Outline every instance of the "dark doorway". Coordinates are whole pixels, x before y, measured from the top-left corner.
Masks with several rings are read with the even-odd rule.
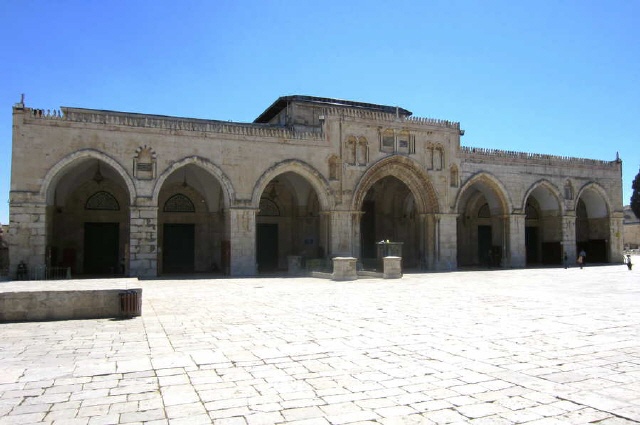
[[[375,219],[375,201],[364,201],[362,209],[363,213],[364,213],[361,218],[360,232],[361,238],[361,252],[362,258],[376,258],[377,254],[376,237],[375,230],[376,226]]]
[[[492,262],[492,251],[491,253],[492,245],[492,230],[491,226],[485,225],[478,225],[478,259],[479,263],[485,265],[490,266]]]
[[[562,264],[562,256],[563,258],[562,246],[560,242],[542,242],[542,263],[546,265],[558,265]]]
[[[538,228],[529,226],[525,228],[525,236],[526,258],[526,263],[529,264],[539,263],[539,249]]]
[[[607,245],[606,240],[602,239],[591,239],[586,243],[582,243],[578,244],[577,251],[578,253],[582,249],[584,249],[586,254],[586,263],[604,263],[608,261],[607,249]]]
[[[118,274],[119,223],[99,223],[85,222],[84,227],[84,266],[83,270],[85,274],[108,275]]]
[[[276,271],[278,267],[278,224],[257,223],[257,255],[258,271],[263,272]]]
[[[163,240],[163,273],[192,273],[194,270],[194,246],[195,224],[167,224],[163,226],[164,233]]]

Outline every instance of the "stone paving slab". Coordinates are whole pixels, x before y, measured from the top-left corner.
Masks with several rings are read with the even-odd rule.
[[[0,424],[279,424],[516,424],[640,424],[640,272],[621,265],[564,269],[503,270],[405,275],[399,280],[368,279],[340,282],[309,278],[273,278],[197,280],[158,280],[137,282],[144,289],[143,316],[129,320],[104,319],[0,324]]]

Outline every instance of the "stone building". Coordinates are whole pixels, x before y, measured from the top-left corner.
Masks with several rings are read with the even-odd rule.
[[[634,213],[631,209],[630,205],[624,207],[624,248],[630,250],[638,250],[640,247],[640,218],[636,217]]]
[[[467,147],[459,143],[464,132],[457,122],[415,117],[403,108],[366,103],[296,95],[280,97],[251,124],[66,107],[52,111],[26,107],[23,101],[13,107],[13,139],[10,207],[10,266],[13,273],[21,260],[32,266],[71,266],[74,275],[127,275],[148,277],[172,273],[223,272],[236,276],[288,269],[288,256],[302,256],[308,265],[337,256],[354,256],[364,264],[376,256],[377,240],[402,241],[404,269],[449,270],[467,266],[521,267],[539,264],[560,264],[564,253],[574,260],[577,248],[587,249],[589,261],[608,262],[622,258],[622,213],[621,160],[605,161]]]

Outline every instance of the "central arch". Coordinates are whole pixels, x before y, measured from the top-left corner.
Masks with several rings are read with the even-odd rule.
[[[430,250],[427,235],[433,235],[432,221],[428,223],[426,219],[428,215],[434,215],[440,211],[440,207],[437,194],[427,174],[423,172],[418,164],[405,156],[391,156],[375,163],[361,178],[355,190],[351,206],[352,211],[361,211],[354,226],[354,240],[357,246],[356,250],[365,268],[379,268],[380,257],[389,253],[378,252],[382,247],[375,244],[382,239],[402,243],[403,268],[416,268],[424,265]]]

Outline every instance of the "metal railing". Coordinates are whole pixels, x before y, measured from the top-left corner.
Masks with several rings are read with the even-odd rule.
[[[16,280],[58,280],[71,279],[71,267],[57,267],[37,266],[35,267],[30,267],[22,268],[18,267],[16,274]]]

